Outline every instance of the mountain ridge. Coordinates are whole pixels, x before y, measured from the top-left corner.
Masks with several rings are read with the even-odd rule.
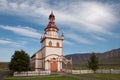
[[[96,55],[99,59],[99,63],[102,64],[120,64],[120,48],[116,49],[114,49],[101,53],[96,53]],[[71,59],[72,57],[73,63],[74,64],[86,64],[89,59],[89,58],[91,54],[92,53],[78,53],[76,54],[70,54],[65,56],[66,58]]]

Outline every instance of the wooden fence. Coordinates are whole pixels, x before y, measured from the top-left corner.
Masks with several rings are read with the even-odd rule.
[[[14,75],[12,76],[33,76],[46,75],[50,75],[51,73],[51,71],[25,71],[23,72],[14,72]]]

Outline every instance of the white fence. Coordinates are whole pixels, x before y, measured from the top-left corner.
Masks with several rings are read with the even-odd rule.
[[[120,70],[116,70],[110,69],[109,70],[101,69],[102,70],[97,70],[96,73],[107,73],[116,74],[120,74]]]
[[[14,72],[14,76],[33,76],[46,75],[50,75],[51,73],[51,71],[26,71],[22,72]]]
[[[26,71],[24,72],[14,72],[14,75],[12,76],[33,76],[46,75],[50,75],[51,73],[51,71]],[[64,70],[63,68],[63,72],[75,74],[82,74],[95,73],[91,70]],[[116,74],[120,74],[120,70],[116,70],[110,69],[108,70],[104,69],[100,69],[95,72],[97,73],[103,73]]]
[[[108,70],[104,69],[100,69],[102,70],[97,70],[96,73],[103,73],[116,74],[120,74],[120,70],[116,70],[110,69]],[[72,74],[83,74],[94,73],[92,70],[72,70]]]
[[[72,74],[82,74],[93,73],[93,71],[91,70],[72,70]]]
[[[62,69],[62,72],[69,73],[71,73],[73,71],[69,69]]]

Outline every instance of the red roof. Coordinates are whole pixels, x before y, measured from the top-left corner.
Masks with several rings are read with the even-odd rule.
[[[49,28],[54,28],[58,30],[59,30],[56,26],[54,20],[52,22],[50,21],[46,28],[45,29],[45,30]],[[55,19],[55,17],[52,11],[51,14],[49,16],[49,20],[54,19]]]

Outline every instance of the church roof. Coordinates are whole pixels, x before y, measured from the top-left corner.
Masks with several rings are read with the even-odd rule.
[[[45,29],[45,30],[50,28],[54,28],[58,30],[59,30],[55,24],[54,19],[55,21],[55,17],[52,11],[51,14],[49,16],[49,20],[50,20],[46,28]]]

